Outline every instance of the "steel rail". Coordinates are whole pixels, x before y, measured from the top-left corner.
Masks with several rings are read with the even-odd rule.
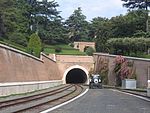
[[[28,102],[39,99],[49,96],[51,96],[64,91],[65,90],[66,90],[72,87],[72,85],[68,85],[63,87],[62,87],[54,90],[45,92],[43,93],[36,94],[31,96],[27,96],[25,97],[19,98],[12,100],[8,100],[0,102],[0,112],[1,110],[1,109],[6,108],[10,106],[21,104],[27,102]]]
[[[54,106],[65,102],[72,99],[73,98],[79,95],[79,93],[80,95],[82,91],[83,93],[84,88],[80,85],[74,85],[75,88],[73,88],[75,89],[66,94],[54,99],[48,101],[44,103],[38,104],[34,106],[24,109],[16,111],[18,112],[16,113],[30,112],[36,112],[34,110],[36,110],[37,111],[38,108],[38,113],[39,112],[40,112],[46,109],[45,107],[41,107],[43,106],[47,106],[53,103],[58,103],[54,105]],[[78,94],[73,94],[76,93]]]

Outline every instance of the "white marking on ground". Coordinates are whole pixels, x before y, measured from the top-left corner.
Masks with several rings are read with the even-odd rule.
[[[137,95],[129,93],[116,90],[112,89],[112,91],[121,93],[133,96],[147,101],[150,102],[150,98],[149,100],[148,98]]]
[[[83,93],[72,99],[59,105],[53,107],[44,111],[40,112],[41,113],[47,113],[54,110],[67,104],[74,101],[79,98],[86,94],[87,93],[89,89],[86,89]]]

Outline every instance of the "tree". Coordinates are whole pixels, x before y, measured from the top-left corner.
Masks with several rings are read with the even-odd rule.
[[[63,25],[61,16],[59,14],[60,12],[56,9],[59,5],[58,6],[57,2],[45,0],[41,0],[43,1],[37,1],[37,2],[34,9],[34,15],[32,14],[33,15],[32,24],[32,32],[38,32],[38,33],[41,38],[42,42],[50,44],[55,43],[60,41],[61,42],[65,42],[66,36],[65,37],[66,32],[65,27]]]
[[[121,38],[122,37],[131,37],[136,33],[140,31],[141,31],[145,32],[146,24],[145,25],[146,18],[144,10],[132,10],[134,11],[130,11],[125,15],[124,16],[122,15],[114,17],[113,16],[110,20],[111,24],[111,27],[112,37],[118,38],[117,37]]]
[[[111,24],[107,18],[104,18],[98,17],[96,18],[95,18],[92,20],[90,32],[92,33],[91,35],[94,40],[96,43],[96,51],[103,52],[107,52],[107,50],[108,52],[106,43],[111,34]]]
[[[27,3],[22,0],[16,1],[18,0],[1,0],[0,3],[0,26],[1,24],[0,29],[0,35],[4,38],[11,40],[12,39],[11,37],[12,33],[14,37],[16,33],[16,36],[22,35],[26,38],[28,35],[27,29],[28,25],[28,19],[25,14],[26,11],[27,13],[27,8],[22,6],[26,6]],[[23,38],[23,39],[20,37],[17,41],[20,42],[18,41],[22,42],[20,41],[21,39],[23,43],[23,40],[25,40],[27,40]],[[16,40],[14,39],[13,39],[14,41]]]
[[[67,19],[65,23],[66,23],[67,28],[69,32],[69,38],[72,42],[75,41],[86,41],[88,38],[88,22],[84,19],[86,19],[86,16],[82,14],[82,11],[80,7],[79,6],[77,10],[74,10],[73,14]]]
[[[41,49],[42,49],[41,45],[41,41],[39,36],[35,33],[31,35],[30,38],[28,45],[28,51],[29,53],[35,55],[33,56],[39,57],[40,55]]]
[[[4,21],[3,23],[4,19],[3,21],[3,16],[0,12],[0,39],[4,36],[5,32]]]
[[[145,9],[146,13],[146,32],[149,32],[149,28],[148,19],[148,14],[149,10],[148,12],[148,7],[150,7],[150,1],[148,0],[122,0],[122,1],[126,2],[122,5],[130,9],[135,9],[136,8],[141,9]]]

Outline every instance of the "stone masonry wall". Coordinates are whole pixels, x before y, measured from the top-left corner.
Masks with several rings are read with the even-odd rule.
[[[148,79],[150,79],[150,71],[149,73],[150,67],[150,59],[139,58],[131,57],[127,57],[123,56],[127,59],[134,62],[133,65],[133,66],[135,69],[137,83],[137,87],[146,88],[147,88],[148,84]],[[108,73],[109,85],[115,85],[115,76],[113,72],[114,64],[114,60],[116,56],[116,55],[103,54],[99,53],[95,53],[94,56],[95,66],[99,57],[104,58],[105,58],[109,60],[109,66],[108,64],[109,71]]]
[[[42,59],[39,59],[31,55],[15,49],[9,47],[4,45],[0,44],[0,83],[13,82],[23,82],[38,81],[42,81],[57,80],[61,80],[61,78],[58,67],[55,61],[54,61],[46,56],[47,55],[42,54]]]
[[[95,43],[93,42],[74,42],[74,48],[77,49],[78,49],[82,52],[84,52],[84,49],[87,47],[92,47],[95,51]]]
[[[93,58],[92,56],[80,56],[66,55],[56,55],[56,60],[60,70],[60,72],[62,76],[62,78],[64,74],[67,69],[73,66],[77,66],[76,65],[83,67],[88,71],[90,71],[90,69],[94,67],[94,63]]]

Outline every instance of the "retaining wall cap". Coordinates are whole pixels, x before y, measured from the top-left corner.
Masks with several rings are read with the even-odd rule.
[[[7,86],[12,86],[21,85],[25,85],[38,84],[51,83],[58,82],[62,82],[62,80],[54,80],[50,81],[39,81],[25,82],[14,82],[4,83],[0,83],[0,87]]]
[[[41,59],[34,56],[30,54],[24,52],[11,47],[1,44],[0,43],[0,47],[3,48],[10,50],[14,52],[16,52],[26,56],[34,59],[42,62],[44,61],[42,60]]]
[[[50,60],[54,62],[56,62],[56,61],[52,59],[48,56],[42,52],[41,51],[41,55],[42,55]]]
[[[128,59],[139,60],[146,61],[150,62],[150,59],[144,58],[131,57],[127,56],[122,56]],[[99,55],[104,56],[115,57],[119,55],[114,55],[107,53],[95,53],[92,55]]]

